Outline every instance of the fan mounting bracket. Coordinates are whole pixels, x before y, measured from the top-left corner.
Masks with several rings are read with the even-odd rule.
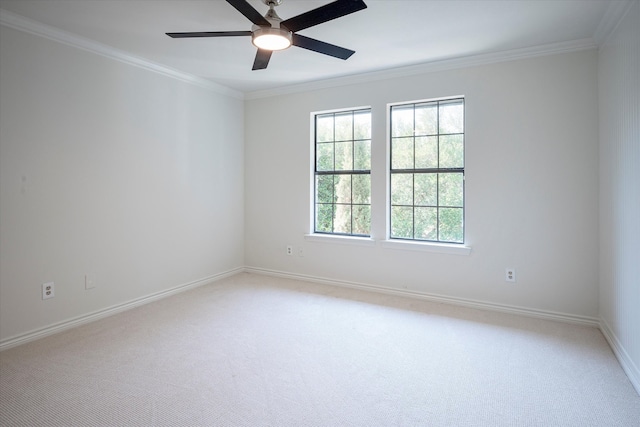
[[[263,3],[268,6],[279,6],[282,2],[284,0],[262,0]]]

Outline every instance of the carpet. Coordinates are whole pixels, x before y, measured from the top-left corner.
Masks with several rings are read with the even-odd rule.
[[[594,328],[285,279],[244,273],[5,351],[0,354],[0,425],[5,426],[578,426],[640,426],[640,399],[599,330]]]

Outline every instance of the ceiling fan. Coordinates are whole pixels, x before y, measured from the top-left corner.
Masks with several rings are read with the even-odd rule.
[[[166,33],[169,37],[176,38],[251,36],[252,42],[258,49],[254,62],[252,70],[266,69],[273,51],[285,49],[292,45],[345,60],[349,58],[355,51],[297,34],[296,32],[361,10],[367,7],[363,0],[338,0],[288,19],[283,20],[275,13],[275,7],[281,4],[283,0],[261,0],[270,8],[264,17],[245,0],[225,0],[246,17],[254,24],[251,31],[190,32]]]

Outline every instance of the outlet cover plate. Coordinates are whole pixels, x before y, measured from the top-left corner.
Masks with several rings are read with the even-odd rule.
[[[506,270],[505,268],[505,281],[510,282],[516,282],[516,273],[515,269],[511,268],[507,268]]]
[[[96,281],[94,276],[90,275],[85,275],[85,290],[87,290],[92,289],[96,287]]]
[[[43,300],[53,298],[55,295],[55,286],[54,282],[49,282],[42,284],[42,298]]]

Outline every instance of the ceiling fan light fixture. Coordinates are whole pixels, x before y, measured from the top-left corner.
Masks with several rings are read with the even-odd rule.
[[[265,50],[274,51],[286,49],[292,45],[292,33],[282,28],[273,28],[261,27],[252,32],[252,42],[257,48]]]
[[[253,45],[258,48],[252,70],[262,70],[267,68],[273,51],[282,50],[294,46],[344,60],[348,59],[355,51],[298,34],[301,30],[336,19],[367,8],[363,0],[337,0],[290,18],[283,20],[276,14],[275,7],[281,4],[284,0],[261,0],[269,9],[263,17],[247,0],[225,0],[233,7],[253,23],[250,31],[220,31],[165,33],[170,37],[177,38],[214,37],[251,36]]]

